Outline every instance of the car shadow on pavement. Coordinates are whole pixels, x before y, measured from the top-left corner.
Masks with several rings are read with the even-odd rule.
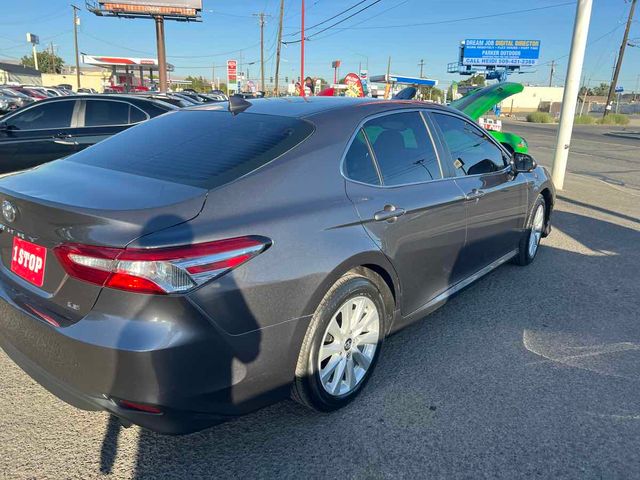
[[[424,320],[389,338],[377,369],[368,387],[354,403],[332,414],[316,414],[288,400],[189,436],[171,437],[140,429],[134,478],[254,478],[293,477],[330,478],[457,477],[470,475],[508,478],[560,474],[576,477],[630,475],[632,471],[619,467],[629,463],[638,443],[638,424],[602,424],[603,418],[588,415],[590,411],[613,412],[637,402],[637,386],[610,376],[554,365],[537,357],[523,345],[523,331],[574,332],[576,337],[589,335],[640,342],[636,320],[631,317],[630,296],[639,287],[630,284],[640,267],[638,256],[639,231],[599,219],[565,211],[554,212],[554,245],[542,244],[537,260],[527,269],[507,264],[465,290]],[[110,422],[103,448],[105,466],[109,463],[117,438]],[[578,438],[580,451],[591,453],[572,466],[565,453],[575,447]],[[517,470],[497,470],[500,458],[517,459]],[[626,442],[626,448],[606,449],[617,442]],[[609,435],[593,434],[604,429]],[[603,331],[603,317],[609,322]]]

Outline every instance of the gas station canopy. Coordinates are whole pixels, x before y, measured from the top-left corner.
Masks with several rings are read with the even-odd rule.
[[[159,71],[158,60],[154,58],[115,57],[109,56],[97,56],[82,54],[82,63],[95,66],[102,67],[141,67],[148,70]],[[173,65],[167,64],[167,71],[173,71],[174,69]]]
[[[437,80],[416,77],[412,77],[400,75],[390,74],[388,77],[385,73],[384,75],[371,76],[369,79],[369,82],[374,83],[393,83],[411,85],[434,86],[438,84]]]

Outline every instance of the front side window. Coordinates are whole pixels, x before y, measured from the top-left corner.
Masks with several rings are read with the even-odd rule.
[[[384,185],[397,185],[423,182],[442,178],[437,155],[426,128],[420,112],[407,112],[387,115],[370,120],[365,124],[364,129],[371,145],[381,173]]]
[[[379,185],[380,181],[368,147],[366,138],[361,128],[352,143],[345,157],[344,165],[345,167],[345,175],[352,180],[370,184]]]
[[[7,124],[13,129],[18,130],[36,130],[62,128],[70,128],[75,103],[75,99],[68,101],[61,101],[49,102],[34,106],[14,116],[7,120]]]
[[[87,100],[85,112],[85,127],[98,126],[123,125],[142,121],[144,116],[140,110],[125,102],[119,101],[91,100]]]
[[[484,133],[468,122],[455,116],[433,112],[432,116],[442,132],[445,142],[449,149],[453,166],[457,176],[484,174],[499,171],[506,167],[506,162],[502,150],[490,141]]]

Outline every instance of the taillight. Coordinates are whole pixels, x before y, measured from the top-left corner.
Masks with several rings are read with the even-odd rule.
[[[140,293],[168,294],[185,292],[215,278],[219,277],[241,265],[262,252],[271,244],[270,240],[263,237],[247,236],[181,247],[138,249],[123,249],[72,244],[65,244],[55,248],[54,252],[68,275],[93,284]]]

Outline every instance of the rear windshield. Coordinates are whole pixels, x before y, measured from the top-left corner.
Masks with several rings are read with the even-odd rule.
[[[192,110],[167,114],[128,130],[64,160],[210,189],[217,187],[234,180],[276,158],[304,140],[313,132],[313,126],[308,122],[296,118],[246,113],[233,116],[227,111]]]

